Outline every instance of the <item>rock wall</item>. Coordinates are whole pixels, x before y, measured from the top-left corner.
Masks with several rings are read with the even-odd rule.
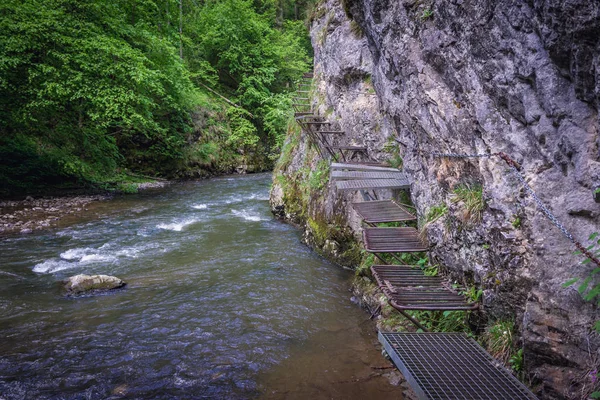
[[[434,206],[446,205],[448,213],[426,227],[431,249],[430,258],[450,275],[484,290],[484,313],[488,319],[513,319],[518,325],[527,374],[541,398],[586,398],[594,384],[590,372],[599,367],[600,341],[591,324],[600,318],[599,308],[583,301],[575,289],[562,287],[569,278],[587,276],[594,267],[580,264],[581,256],[573,255],[574,247],[539,210],[507,166],[498,158],[433,158],[429,152],[478,154],[506,152],[520,164],[525,178],[546,205],[576,238],[585,241],[592,232],[599,231],[600,206],[593,200],[593,191],[600,186],[599,126],[598,115],[600,100],[600,2],[585,0],[449,0],[445,1],[329,0],[317,6],[311,32],[315,54],[315,108],[346,131],[345,143],[367,143],[371,159],[388,160],[398,149],[412,182],[411,196],[422,220]],[[331,221],[335,216],[358,236],[361,225],[346,204],[354,197],[338,193],[330,186],[321,190],[319,202],[307,203],[307,213]],[[479,221],[467,217],[464,205],[451,194],[459,185],[482,186],[486,205]],[[286,177],[308,160],[299,145],[293,153],[296,161],[288,164],[278,172]],[[273,206],[286,206],[282,195],[272,197]],[[276,182],[274,192],[284,193]]]

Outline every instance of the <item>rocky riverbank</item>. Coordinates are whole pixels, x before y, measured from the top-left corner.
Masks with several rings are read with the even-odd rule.
[[[15,234],[27,234],[37,231],[56,227],[69,216],[76,216],[87,211],[90,205],[97,202],[108,201],[115,196],[112,194],[49,197],[35,198],[28,196],[23,200],[0,200],[0,237]],[[130,192],[164,187],[170,182],[166,181],[154,181],[152,182],[132,183],[133,187]]]
[[[92,196],[57,197],[47,198],[41,198],[35,199],[29,196],[25,200],[17,201],[0,201],[0,236],[15,234],[27,234],[39,230],[47,229],[57,226],[60,221],[67,216],[79,214],[86,211],[90,203],[101,201],[107,201],[113,197],[110,195],[96,195]]]

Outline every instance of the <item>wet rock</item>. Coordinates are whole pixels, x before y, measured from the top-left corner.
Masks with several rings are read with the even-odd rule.
[[[105,275],[87,275],[81,274],[68,278],[64,283],[64,287],[68,294],[79,294],[92,292],[105,291],[111,290],[123,287],[126,283],[117,277]]]

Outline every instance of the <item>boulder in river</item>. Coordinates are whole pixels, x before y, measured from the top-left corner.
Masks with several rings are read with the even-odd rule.
[[[117,277],[105,275],[89,275],[81,274],[68,278],[65,282],[65,288],[69,294],[79,294],[100,291],[106,291],[122,287],[127,283]]]

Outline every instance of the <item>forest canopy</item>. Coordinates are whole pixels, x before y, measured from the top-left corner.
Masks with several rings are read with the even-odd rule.
[[[202,168],[226,171],[251,153],[266,155],[275,151],[281,142],[290,107],[289,93],[294,83],[311,65],[310,44],[302,18],[305,5],[292,1],[110,0],[79,1],[73,0],[4,0],[0,7],[0,194],[5,195],[42,186],[63,184],[101,186],[116,179],[126,170],[167,177],[192,175],[187,169]]]

